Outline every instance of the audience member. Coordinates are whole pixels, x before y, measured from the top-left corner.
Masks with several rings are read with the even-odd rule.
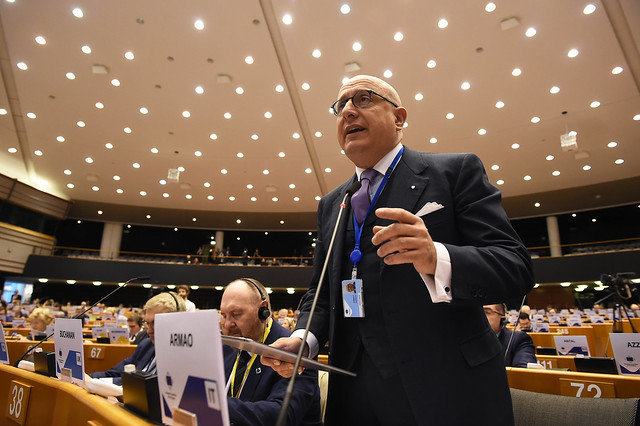
[[[229,390],[228,403],[231,425],[272,425],[276,423],[289,380],[280,376],[272,369],[262,365],[259,356],[236,350],[224,345],[223,350],[226,376],[231,383]],[[290,335],[290,331],[286,330],[271,318],[269,296],[262,284],[255,280],[246,278],[234,281],[227,285],[223,294],[220,307],[221,319],[221,327],[223,335],[248,338],[268,345],[281,337]],[[286,425],[321,425],[320,398],[317,373],[306,369],[297,379],[287,417]]]
[[[516,331],[520,331],[527,332],[531,331],[531,322],[529,314],[524,312],[520,312],[518,319],[518,322],[516,327]]]
[[[190,293],[190,288],[186,285],[181,285],[177,288],[179,296],[183,299],[183,300],[185,304],[187,313],[188,312],[194,312],[196,311],[196,307],[194,303],[192,301],[188,300],[188,297]]]
[[[149,337],[146,330],[143,327],[143,323],[144,321],[141,315],[135,313],[129,317],[127,321],[130,332],[130,343],[137,346],[140,342]]]
[[[51,312],[48,308],[35,308],[31,313],[28,318],[30,322],[32,330],[39,332],[45,332],[47,326],[52,324],[54,317]]]
[[[506,305],[502,304],[484,305],[484,310],[490,325],[492,329],[496,334],[503,348],[504,360],[505,366],[526,368],[528,363],[537,363],[534,346],[531,337],[527,334],[522,332],[509,330],[506,326]]]
[[[164,313],[168,313],[185,310],[185,305],[183,299],[173,292],[164,292],[155,296],[148,300],[144,307],[144,318],[149,339],[145,339],[139,343],[132,355],[107,371],[90,373],[87,380],[94,378],[108,379],[110,378],[113,384],[122,385],[122,380],[121,375],[124,370],[124,366],[128,364],[134,364],[137,370],[152,373],[156,372],[155,350],[154,319],[156,314]]]

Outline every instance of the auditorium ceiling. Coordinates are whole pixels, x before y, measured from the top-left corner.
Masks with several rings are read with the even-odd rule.
[[[474,152],[483,160],[490,181],[503,191],[505,207],[512,219],[640,202],[640,2],[632,0],[574,1],[381,0],[323,1],[261,0],[111,0],[0,0],[0,173],[70,202],[69,217],[114,222],[223,229],[314,229],[318,199],[353,175],[353,168],[334,138],[336,120],[329,108],[343,79],[362,73],[384,77],[396,87],[408,112],[404,143],[412,149],[433,152]],[[577,146],[560,147],[563,134],[575,135]]]

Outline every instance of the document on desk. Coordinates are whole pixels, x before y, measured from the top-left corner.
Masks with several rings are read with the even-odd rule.
[[[6,341],[2,324],[0,321],[0,363],[5,364],[9,364],[8,353]]]
[[[62,380],[80,385],[84,385],[85,381],[84,357],[83,346],[82,319],[62,319],[58,318],[55,322],[54,331],[54,341],[57,377]]]
[[[229,426],[229,420],[225,386],[224,364],[219,326],[219,314],[214,310],[203,310],[195,312],[183,312],[155,315],[155,343],[158,383],[161,402],[163,423],[173,424],[173,412],[177,409],[181,409],[181,414],[190,413],[197,417],[197,424]]]

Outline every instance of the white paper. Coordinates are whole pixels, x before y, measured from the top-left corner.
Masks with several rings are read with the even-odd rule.
[[[9,364],[9,362],[8,351],[2,323],[0,323],[0,363],[5,364]]]
[[[84,385],[85,379],[83,345],[82,322],[80,319],[57,319],[55,322],[54,344],[56,356],[56,367],[57,377],[64,381],[70,381],[75,384]]]
[[[630,375],[640,377],[640,335],[636,333],[610,333],[610,338],[619,374],[624,375]]]
[[[545,322],[534,322],[530,325],[532,325],[532,331],[535,332],[549,332],[549,324]]]
[[[586,336],[582,335],[570,335],[566,336],[554,336],[554,338],[556,349],[558,355],[579,355],[590,356],[588,342]]]
[[[110,328],[108,329],[110,341],[111,344],[129,344],[129,328],[124,328],[118,327],[116,328]]]
[[[12,328],[25,328],[26,326],[26,321],[27,320],[23,319],[14,318],[12,322]]]
[[[163,423],[172,424],[171,411],[176,407],[196,415],[200,424],[229,426],[229,421],[225,385],[224,363],[219,325],[219,316],[215,310],[203,310],[194,312],[184,312],[161,314],[155,315],[155,340],[158,381],[161,401]]]

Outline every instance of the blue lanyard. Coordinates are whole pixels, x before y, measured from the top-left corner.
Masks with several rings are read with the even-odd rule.
[[[372,200],[362,224],[362,226],[359,226],[354,211],[353,218],[355,233],[355,248],[351,253],[350,258],[354,265],[354,271],[357,267],[357,263],[362,259],[362,255],[360,248],[361,235],[364,227],[364,223],[374,206],[391,174],[395,168],[401,157],[404,150],[404,145],[396,155],[393,161],[387,170],[382,181],[377,190]]]

